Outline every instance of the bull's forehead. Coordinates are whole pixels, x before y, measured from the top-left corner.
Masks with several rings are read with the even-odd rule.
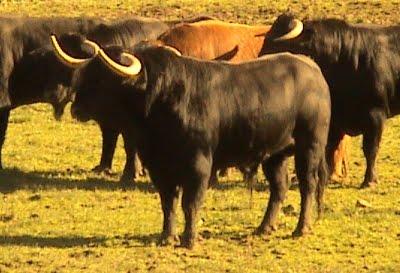
[[[94,86],[99,84],[100,80],[104,79],[108,71],[105,65],[97,55],[96,57],[85,63],[73,71],[71,83],[71,87],[75,92],[84,86],[88,86],[89,85]]]

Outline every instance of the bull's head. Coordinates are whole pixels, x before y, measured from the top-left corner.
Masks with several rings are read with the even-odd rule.
[[[100,49],[99,54],[101,58],[108,67],[113,71],[123,77],[127,77],[134,78],[138,76],[142,68],[141,61],[140,63],[139,59],[132,54],[124,52],[118,57],[123,60],[123,59],[131,65],[126,66],[116,62],[111,58],[102,50]],[[179,56],[182,55],[180,51],[173,47],[165,45],[160,46],[170,51]]]
[[[14,104],[19,105],[29,104],[39,102],[49,103],[53,106],[54,116],[58,121],[63,114],[66,104],[73,99],[73,93],[70,88],[70,84],[72,76],[72,69],[60,63],[52,51],[50,47],[46,46],[32,51],[24,55],[21,59],[15,66],[9,80],[10,90],[10,95]]]
[[[86,44],[92,48],[94,53],[90,58],[77,58],[66,53],[58,43],[57,39],[53,35],[52,43],[58,58],[66,65],[70,67],[76,68],[72,85],[72,89],[76,92],[75,98],[71,108],[71,112],[73,117],[81,121],[85,121],[92,119],[103,122],[108,122],[107,119],[118,114],[119,110],[115,105],[121,105],[121,100],[124,101],[123,97],[132,93],[120,91],[130,87],[126,85],[127,79],[137,83],[143,69],[141,61],[134,55],[126,52],[119,46],[110,46],[103,50],[96,43],[86,40]],[[161,46],[177,55],[182,55],[177,49],[167,46]]]
[[[284,52],[286,51],[294,53],[303,54],[309,55],[310,46],[310,42],[312,38],[312,31],[304,26],[303,22],[291,15],[280,15],[273,24],[270,30],[265,37],[264,44],[259,55],[262,55],[270,53]]]
[[[89,41],[79,34],[65,34],[60,37],[61,45],[53,34],[51,37],[51,42],[53,49],[43,48],[32,52],[26,57],[32,59],[35,66],[43,66],[43,68],[35,70],[41,72],[44,76],[46,80],[40,81],[41,85],[36,87],[41,90],[44,101],[52,104],[54,111],[54,115],[56,119],[60,119],[64,112],[64,108],[68,102],[73,101],[75,94],[71,87],[71,82],[74,69],[79,67],[98,54],[99,46],[93,42]],[[39,79],[44,77],[35,77],[30,83],[39,83]]]
[[[80,121],[84,122],[92,119],[100,123],[114,126],[124,118],[131,118],[126,114],[127,108],[131,110],[132,106],[127,102],[132,100],[128,99],[133,95],[130,84],[126,84],[127,81],[136,83],[141,78],[142,70],[142,65],[138,58],[131,54],[125,53],[121,47],[117,46],[111,46],[100,50],[98,55],[83,66],[75,71],[73,82],[73,88],[76,92],[75,99],[71,107],[71,112],[72,116]]]
[[[92,119],[102,123],[115,122],[124,117],[129,117],[129,115],[123,114],[127,111],[138,111],[142,114],[143,106],[143,92],[132,92],[132,90],[144,90],[147,82],[147,73],[142,61],[144,57],[135,55],[127,52],[119,46],[109,46],[104,49],[99,49],[99,54],[80,69],[76,70],[73,87],[76,92],[76,96],[71,108],[71,112],[73,117],[81,121],[85,121]],[[141,44],[136,46],[133,52],[138,53],[147,48],[145,44]],[[175,54],[180,55],[179,51],[170,47],[163,47]],[[138,106],[132,107],[132,103],[138,103]]]

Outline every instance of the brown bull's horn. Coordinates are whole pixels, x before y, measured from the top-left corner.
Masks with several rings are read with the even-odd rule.
[[[303,29],[303,24],[300,20],[296,19],[294,19],[295,26],[291,31],[284,35],[273,40],[276,41],[282,41],[292,39],[297,37],[302,33]]]
[[[68,66],[75,68],[81,65],[85,62],[91,59],[92,58],[84,58],[82,59],[73,57],[64,52],[60,46],[55,35],[51,35],[51,42],[54,48],[54,50],[58,59]],[[85,40],[82,44],[90,46],[94,51],[94,56],[96,56],[100,50],[100,47],[95,43],[89,40]]]
[[[142,67],[140,61],[133,55],[125,52],[121,54],[121,58],[126,58],[131,61],[131,65],[127,66],[122,65],[114,61],[101,49],[99,52],[99,54],[101,58],[107,66],[108,66],[116,73],[124,77],[136,77],[140,72]]]
[[[182,56],[182,53],[177,49],[171,46],[165,45],[163,45],[163,47],[171,51],[177,55],[180,56]]]

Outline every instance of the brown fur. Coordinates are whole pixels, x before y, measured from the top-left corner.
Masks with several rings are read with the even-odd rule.
[[[236,63],[257,58],[263,44],[264,40],[263,34],[269,30],[270,26],[250,26],[246,25],[229,23],[216,20],[209,20],[188,24],[183,24],[171,29],[158,38],[165,44],[176,48],[184,55],[192,56],[197,58],[210,60],[217,59],[224,55],[230,55],[229,52],[237,50],[227,61]]]
[[[349,168],[349,161],[348,148],[350,145],[350,136],[346,135],[345,135],[338,146],[337,150],[334,153],[334,161],[333,159],[334,164],[333,168],[332,179],[335,179],[347,177]]]

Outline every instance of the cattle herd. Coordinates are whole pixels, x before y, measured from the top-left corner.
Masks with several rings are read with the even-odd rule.
[[[400,49],[397,42],[400,37],[400,26],[355,25],[339,19],[302,20],[286,14],[278,17],[272,26],[250,26],[223,22],[207,16],[203,16],[180,21],[167,21],[138,17],[112,22],[91,18],[0,18],[0,169],[1,165],[1,151],[5,138],[10,111],[18,106],[40,102],[51,103],[57,120],[61,117],[67,103],[72,102],[71,113],[74,118],[83,122],[94,119],[101,128],[103,144],[100,163],[92,170],[99,172],[110,171],[118,134],[122,134],[127,160],[120,180],[122,184],[134,183],[134,179],[146,169],[160,196],[164,220],[160,244],[171,244],[175,239],[175,215],[180,192],[185,220],[185,227],[180,242],[182,246],[192,248],[196,237],[196,218],[208,187],[216,182],[217,171],[232,167],[239,168],[248,180],[252,180],[260,164],[269,184],[271,193],[265,215],[255,234],[268,234],[276,230],[279,211],[288,189],[287,160],[293,154],[301,196],[301,210],[294,236],[301,236],[311,230],[313,198],[317,200],[318,216],[322,212],[324,188],[330,176],[346,158],[337,155],[344,135],[363,135],[363,150],[367,164],[362,188],[377,185],[375,164],[385,120],[400,113]]]

